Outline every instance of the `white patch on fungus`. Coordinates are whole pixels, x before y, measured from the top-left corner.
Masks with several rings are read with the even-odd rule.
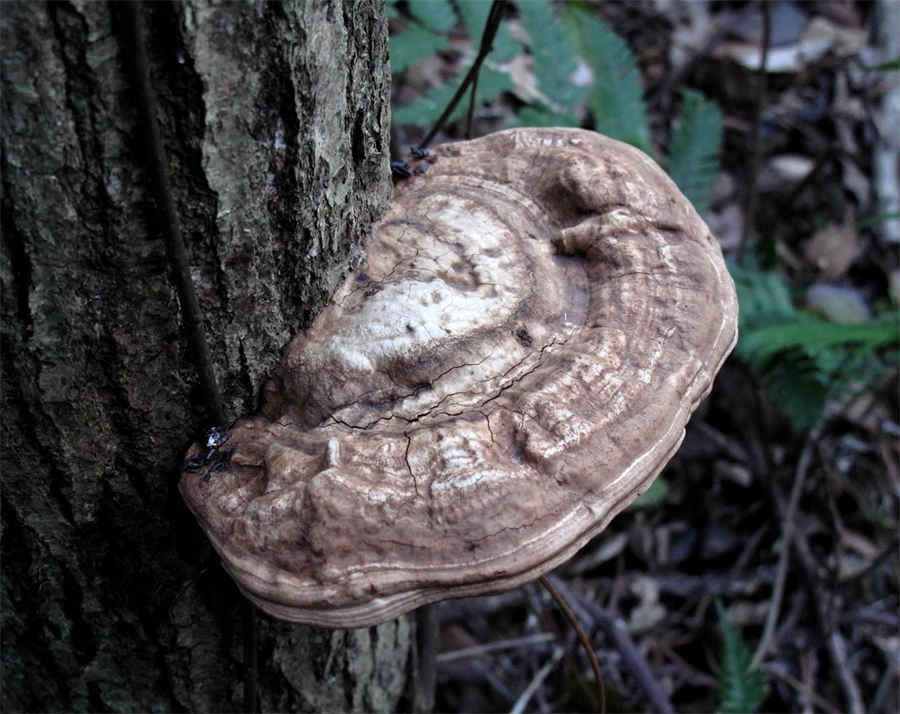
[[[737,307],[734,288],[719,250],[699,216],[656,163],[634,148],[584,130],[543,128],[509,130],[476,140],[436,147],[429,171],[397,183],[393,204],[365,247],[358,266],[309,329],[294,338],[267,388],[261,415],[239,421],[229,432],[234,455],[207,483],[195,472],[184,473],[179,488],[243,592],[267,612],[284,619],[324,626],[357,627],[375,624],[433,600],[505,590],[533,579],[566,561],[648,485],[679,446],[687,420],[735,343]]]

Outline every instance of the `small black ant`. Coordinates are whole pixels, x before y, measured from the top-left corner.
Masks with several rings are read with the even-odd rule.
[[[183,467],[185,471],[197,471],[208,466],[202,480],[208,483],[211,479],[212,474],[225,468],[235,449],[219,449],[230,439],[229,435],[214,425],[208,432],[205,446],[206,452],[202,451],[184,462]]]
[[[401,179],[410,177],[411,173],[409,165],[404,161],[395,161],[391,163],[391,170],[393,176]]]

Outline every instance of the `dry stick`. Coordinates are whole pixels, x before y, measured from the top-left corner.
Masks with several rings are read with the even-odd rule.
[[[876,570],[883,562],[892,557],[895,557],[900,549],[900,534],[896,534],[893,539],[880,553],[873,557],[867,565],[857,572],[851,574],[839,580],[838,585],[843,588],[864,578]]]
[[[796,691],[809,697],[813,703],[829,714],[840,714],[840,710],[825,698],[807,689],[806,685],[781,667],[776,665],[764,665],[763,668],[767,674],[782,680]]]
[[[589,599],[573,593],[561,581],[555,580],[558,589],[580,605],[595,622],[612,640],[631,673],[652,704],[652,709],[663,714],[674,714],[674,708],[666,692],[656,679],[645,660],[635,645],[621,619],[610,614],[606,609]]]
[[[520,648],[528,648],[538,645],[553,642],[558,637],[548,631],[525,636],[509,638],[478,645],[451,650],[440,653],[437,657],[438,664],[443,664],[463,659],[473,658],[494,652]]]
[[[159,113],[157,99],[151,83],[142,2],[124,3],[119,6],[124,16],[126,29],[131,35],[131,41],[135,82],[149,156],[149,171],[155,194],[163,217],[163,231],[171,271],[180,302],[184,327],[193,356],[199,380],[206,395],[206,402],[209,420],[218,425],[226,424],[224,404],[216,379],[209,350],[203,330],[201,311],[191,277],[176,205],[171,188],[168,163],[156,117]],[[244,615],[244,651],[245,661],[244,710],[256,712],[257,670],[256,642],[257,638],[257,623],[253,606],[248,601]]]
[[[816,562],[803,535],[798,533],[792,540],[793,547],[807,583],[814,604],[819,627],[826,635],[827,651],[838,676],[838,680],[847,700],[847,711],[851,714],[861,714],[865,711],[859,688],[847,659],[845,642],[842,636],[829,622],[829,617],[821,597],[821,589],[816,581],[818,580]],[[784,508],[782,499],[776,484],[772,484],[773,499],[780,511]]]
[[[757,668],[771,646],[783,596],[789,562],[796,515],[799,499],[811,461],[815,436],[809,436],[804,446],[795,473],[794,481],[786,513],[784,514],[781,550],[772,596],[765,623],[764,630],[751,662],[751,668]]]
[[[517,699],[509,714],[522,714],[531,698],[562,657],[564,653],[564,648],[558,646],[554,651],[550,659],[535,675],[530,683]]]
[[[479,52],[472,66],[467,73],[460,86],[439,118],[423,141],[419,144],[418,149],[425,149],[429,144],[455,108],[467,88],[477,77],[481,65],[493,47],[493,42],[502,19],[505,8],[506,0],[493,0],[482,36]],[[470,106],[470,116],[472,111]]]
[[[600,712],[606,712],[606,699],[604,679],[592,643],[571,608],[568,602],[551,582],[547,576],[542,576],[538,579],[555,600],[574,629],[589,659],[593,669],[600,698]]]
[[[758,71],[758,87],[753,128],[753,142],[751,158],[748,193],[744,214],[744,226],[737,253],[737,261],[739,265],[743,263],[744,256],[752,229],[758,194],[758,176],[762,150],[762,141],[761,134],[763,111],[766,99],[767,83],[767,64],[771,33],[771,8],[768,0],[762,0],[763,28],[760,63]]]
[[[843,640],[840,633],[832,631],[827,637],[827,652],[838,675],[839,683],[844,691],[851,714],[860,714],[864,711],[859,688],[847,663]],[[819,627],[824,633],[830,630],[826,611],[821,599],[821,590],[818,586],[818,579],[815,559],[808,549],[808,545],[804,537],[798,533],[792,539],[792,544],[814,605]],[[765,476],[772,471],[768,466],[768,456],[764,449],[753,425],[748,423],[747,428],[748,448],[753,466],[755,476],[760,483],[768,483],[771,501],[776,509],[783,512],[786,508],[777,485]],[[758,393],[753,393],[758,399]]]

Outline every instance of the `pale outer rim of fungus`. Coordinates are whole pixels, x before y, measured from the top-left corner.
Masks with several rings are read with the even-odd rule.
[[[602,514],[601,518],[579,538],[540,565],[521,573],[495,579],[489,588],[480,582],[453,588],[453,598],[507,591],[532,581],[566,562],[594,537],[605,529],[609,522],[647,489],[679,448],[685,436],[684,422],[711,390],[712,384],[690,408],[680,410],[673,419],[664,438],[673,438],[672,447],[661,458],[649,477],[644,477],[638,490],[628,490],[633,478],[632,473],[653,455],[653,449],[649,449],[634,461],[629,468],[604,490],[600,505],[583,506],[590,511]],[[387,621],[424,604],[448,598],[447,588],[424,588],[382,598],[376,597],[362,605],[341,608],[338,620],[329,617],[327,611],[317,609],[303,610],[266,600],[239,584],[244,580],[255,579],[253,559],[230,555],[214,535],[207,530],[208,537],[221,558],[226,569],[236,580],[245,596],[266,612],[280,619],[328,627],[351,628],[367,627]],[[286,586],[299,589],[303,587],[291,574],[283,572],[280,576]],[[608,491],[622,491],[618,500],[610,500]],[[464,563],[452,563],[446,567],[459,567]],[[716,373],[727,355],[716,365]],[[491,559],[485,559],[478,564],[487,565]],[[542,535],[549,536],[553,531],[547,531]],[[564,525],[561,520],[555,528]],[[370,564],[376,568],[382,564]],[[569,517],[574,517],[574,510]]]
[[[703,270],[718,289],[717,297],[722,301],[717,334],[708,340],[711,362],[698,358],[697,369],[677,393],[683,394],[659,437],[648,442],[644,451],[598,488],[587,490],[556,523],[507,549],[488,551],[487,557],[427,565],[401,561],[370,561],[358,564],[341,582],[326,586],[278,567],[260,567],[259,559],[253,554],[222,539],[184,479],[180,485],[188,505],[204,526],[210,540],[244,593],[265,611],[281,619],[333,627],[360,627],[380,623],[427,602],[506,590],[536,578],[569,559],[648,486],[680,446],[690,414],[711,389],[712,380],[736,342],[736,301],[732,284],[717,244],[682,196],[677,208],[685,225],[674,220],[674,228],[660,227],[660,219],[646,223],[653,230],[683,230],[689,240],[710,243],[701,254],[708,264]],[[439,161],[427,175],[410,177],[398,191],[401,196],[432,181],[471,146],[509,147],[510,162],[522,151],[542,151],[541,145],[584,147],[609,152],[623,163],[637,165],[639,171],[646,171],[649,183],[680,197],[674,185],[648,157],[628,146],[580,129],[522,129],[503,132],[475,141],[437,147],[432,153]],[[353,583],[371,582],[372,573],[384,572],[383,583],[391,582],[389,574],[395,571],[398,579],[405,582],[419,575],[423,585],[385,594],[374,593],[358,602],[348,602],[346,593],[353,590]],[[542,558],[518,569],[510,568],[506,559],[532,546]],[[604,171],[615,171],[616,161],[589,164],[587,176],[597,178]],[[490,169],[478,169],[484,176],[466,176],[472,186],[493,180]],[[460,571],[475,570],[481,575],[471,582],[458,582]],[[552,546],[554,533],[562,531],[570,536],[562,545]],[[487,576],[495,562],[500,572]],[[599,216],[608,209],[601,204]],[[443,580],[457,580],[448,586]],[[539,199],[528,202],[539,206]]]

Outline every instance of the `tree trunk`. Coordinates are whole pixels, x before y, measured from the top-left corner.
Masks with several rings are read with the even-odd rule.
[[[138,8],[146,30],[150,82],[159,103],[154,118],[141,113],[134,42],[123,7],[115,3],[3,4],[2,9],[2,322],[2,699],[2,710],[233,711],[241,708],[243,682],[241,600],[178,495],[177,484],[185,449],[211,425],[165,239],[164,200],[151,178],[152,150],[143,130],[148,119],[158,123],[206,342],[228,420],[255,410],[258,388],[291,336],[309,324],[346,272],[353,248],[364,238],[389,197],[387,32],[381,0],[299,0],[295,3],[209,4],[195,0],[178,5],[149,3]],[[334,631],[284,624],[259,614],[259,696],[263,710],[390,710],[404,685],[410,629],[405,619],[367,630]]]

